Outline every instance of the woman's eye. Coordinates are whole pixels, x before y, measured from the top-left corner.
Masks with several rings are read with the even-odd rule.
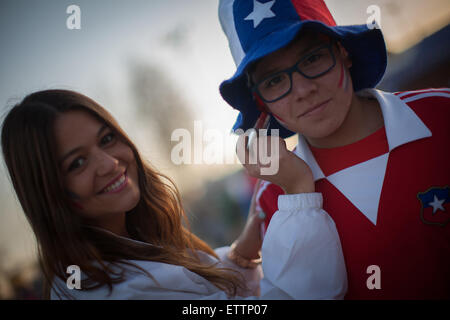
[[[76,169],[80,167],[84,164],[85,159],[80,157],[76,159],[70,164],[70,165],[68,169],[68,171],[71,171]]]
[[[115,137],[114,133],[111,132],[111,133],[106,134],[101,140],[101,145],[106,145],[112,142],[113,140],[114,142]]]

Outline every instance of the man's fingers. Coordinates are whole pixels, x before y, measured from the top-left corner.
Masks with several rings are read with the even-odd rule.
[[[243,134],[239,135],[236,146],[236,153],[238,158],[242,165],[243,163],[244,167],[246,163],[246,159],[248,158],[248,151],[246,147],[248,140],[248,138],[246,134]]]
[[[267,180],[267,175],[277,175],[280,165],[280,161],[284,162],[290,157],[289,152],[286,146],[286,142],[281,138],[277,136],[270,136],[264,135],[255,137],[252,143],[250,140],[249,148],[247,148],[249,141],[249,133],[240,135],[237,142],[236,151],[239,160],[248,172],[250,176]]]
[[[257,137],[250,138],[250,135],[244,134],[239,136],[236,146],[236,153],[241,164],[249,170],[249,166],[258,165],[258,157],[257,150],[258,152],[257,143]]]

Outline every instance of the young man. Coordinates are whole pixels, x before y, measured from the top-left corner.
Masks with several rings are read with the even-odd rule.
[[[347,267],[348,285],[347,299],[395,299],[450,298],[450,178],[448,142],[450,138],[450,89],[436,89],[391,93],[373,89],[381,79],[386,67],[386,49],[381,31],[365,26],[337,26],[323,1],[319,0],[222,0],[219,6],[219,16],[237,66],[235,75],[221,84],[220,89],[223,98],[240,113],[234,128],[250,129],[263,111],[271,115],[269,130],[278,128],[283,139],[298,132],[300,141],[293,152],[308,164],[314,176],[316,191],[323,194],[324,208],[334,220],[339,234]],[[258,191],[257,198],[259,206],[266,215],[266,227],[270,227],[270,219],[277,210],[278,195],[285,193],[280,187],[265,181]]]

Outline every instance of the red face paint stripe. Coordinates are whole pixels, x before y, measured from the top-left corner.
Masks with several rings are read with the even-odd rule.
[[[344,70],[342,62],[341,64],[340,77],[338,85],[341,89],[342,85],[344,77]]]
[[[257,121],[255,125],[255,129],[262,129],[265,121],[268,116],[268,114],[266,113],[261,113],[261,114]]]
[[[275,118],[284,122],[284,120],[280,117],[274,114],[272,114]]]
[[[349,77],[348,73],[344,67],[344,84],[343,86],[344,90],[347,90],[348,85],[349,81]]]

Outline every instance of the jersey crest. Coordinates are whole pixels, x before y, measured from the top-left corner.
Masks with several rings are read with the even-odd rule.
[[[430,225],[435,225],[443,227],[450,222],[450,189],[448,185],[444,187],[433,187],[424,192],[419,192],[417,195],[421,205],[420,213],[420,217],[423,223]]]

